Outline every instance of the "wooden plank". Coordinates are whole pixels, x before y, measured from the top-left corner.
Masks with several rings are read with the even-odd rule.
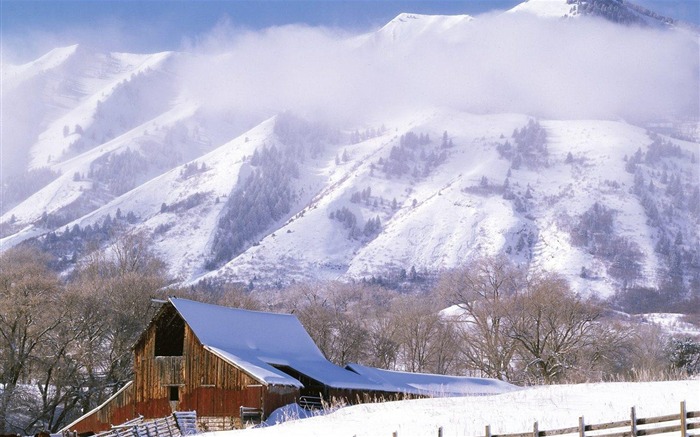
[[[540,431],[540,436],[556,436],[560,435],[578,433],[579,429],[578,425],[575,427],[565,428],[553,430]]]
[[[631,433],[628,429],[627,431],[622,431],[610,433],[602,434],[597,434],[592,437],[631,437]]]
[[[653,435],[680,431],[680,423],[675,425],[641,430],[638,430],[638,436]]]
[[[692,412],[687,412],[687,418],[700,418],[700,411],[690,411]]]
[[[585,428],[586,431],[592,431],[612,429],[614,428],[629,427],[631,422],[628,420],[622,420],[624,421],[619,421],[602,424],[596,424],[586,425]]]
[[[651,418],[641,418],[637,420],[637,424],[640,425],[649,424],[653,424],[667,422],[676,420],[680,420],[680,414],[671,414],[673,415],[668,415],[655,417]]]
[[[492,434],[491,437],[532,437],[532,432],[528,432],[524,433],[504,434]]]

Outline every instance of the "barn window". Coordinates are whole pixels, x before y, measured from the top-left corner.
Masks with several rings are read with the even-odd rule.
[[[166,314],[157,321],[156,326],[155,347],[154,356],[183,356],[185,324],[183,319],[176,313],[174,314]]]
[[[169,386],[169,401],[179,401],[179,386]]]

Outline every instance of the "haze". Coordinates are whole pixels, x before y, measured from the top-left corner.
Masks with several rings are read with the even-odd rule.
[[[175,65],[182,101],[192,101],[217,115],[230,114],[254,124],[281,111],[290,110],[302,116],[340,123],[345,127],[384,121],[388,116],[435,107],[448,107],[472,113],[521,113],[549,119],[620,119],[636,124],[673,118],[699,118],[700,59],[697,35],[690,32],[625,26],[590,17],[569,20],[543,19],[525,14],[491,13],[448,27],[442,18],[425,27],[410,19],[393,28],[367,33],[353,33],[335,28],[288,25],[255,30],[240,29],[225,20],[195,40],[182,43],[181,51],[185,53]],[[15,88],[7,65],[3,68],[2,109],[3,172],[24,167],[26,151],[43,128],[35,115],[42,113],[41,90],[28,87]],[[90,30],[82,28],[61,35],[27,33],[39,45],[79,42],[92,50],[99,50],[106,36],[113,46],[130,38],[116,22],[104,29]],[[14,51],[11,38],[3,43],[3,60],[13,59]]]
[[[433,106],[445,106],[471,112],[514,112],[549,118],[624,119],[637,122],[670,117],[698,115],[698,50],[697,37],[678,32],[622,26],[595,19],[567,20],[543,20],[528,16],[505,14],[479,17],[443,32],[439,24],[429,31],[413,37],[410,27],[397,42],[382,33],[374,37],[355,37],[330,29],[293,26],[276,27],[254,32],[238,31],[223,23],[191,49],[198,54],[181,72],[185,94],[209,107],[270,115],[281,110],[293,110],[312,117],[319,116],[355,121],[396,111]]]

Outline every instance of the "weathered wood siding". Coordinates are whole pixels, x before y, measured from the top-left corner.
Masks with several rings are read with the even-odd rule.
[[[107,403],[100,408],[95,410],[73,426],[71,426],[71,430],[80,433],[95,433],[101,431],[109,430],[112,424],[119,424],[135,418],[137,415],[134,410],[134,401],[133,403],[134,388],[133,383],[130,383],[123,388]]]
[[[182,373],[182,361],[185,355],[178,357],[155,357],[155,344],[157,324],[153,322],[134,349],[134,378],[135,394],[134,399],[136,411],[147,419],[152,418],[164,417],[172,413],[169,398],[170,385],[182,384],[184,379]]]
[[[349,389],[329,388],[327,396],[329,397],[323,401],[332,403],[338,401],[343,401],[349,404],[357,404],[390,401],[401,400],[425,397],[423,396],[413,396],[394,392],[376,391]]]
[[[156,324],[154,322],[135,349],[135,361],[136,411],[146,417],[160,417],[170,414],[174,410],[196,410],[199,417],[239,417],[241,405],[264,410],[265,416],[280,406],[294,401],[298,396],[298,388],[278,388],[268,395],[268,387],[235,366],[218,357],[205,349],[188,325],[185,325],[183,353],[182,357],[155,357]],[[170,402],[170,386],[178,386],[179,402]]]
[[[263,388],[263,406],[262,408],[264,417],[268,417],[274,410],[288,404],[298,402],[300,394],[298,387],[286,386],[269,386]]]

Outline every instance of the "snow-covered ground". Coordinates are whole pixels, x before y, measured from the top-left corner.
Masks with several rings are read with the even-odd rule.
[[[484,434],[485,425],[491,425],[491,433],[514,433],[531,431],[536,420],[540,430],[546,430],[577,426],[580,415],[590,424],[602,423],[629,419],[631,406],[635,406],[637,417],[651,417],[669,414],[679,414],[681,401],[686,401],[688,411],[700,411],[700,380],[634,383],[605,383],[533,387],[513,392],[488,396],[412,400],[360,405],[342,408],[328,415],[287,422],[265,428],[209,433],[203,435],[207,437],[270,436],[391,436],[394,431],[400,436],[436,436],[439,426],[443,428],[443,436],[478,436]]]
[[[683,314],[665,313],[650,313],[638,316],[644,321],[658,325],[664,329],[664,331],[673,335],[683,335],[700,336],[700,328],[688,322],[683,320]]]

